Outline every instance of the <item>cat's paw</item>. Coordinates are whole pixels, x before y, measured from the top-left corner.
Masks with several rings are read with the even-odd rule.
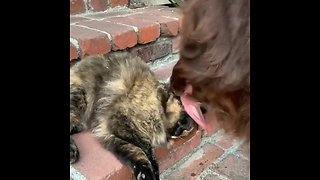
[[[70,164],[75,163],[79,158],[79,151],[77,147],[72,138],[70,138]]]
[[[139,180],[156,180],[160,178],[156,178],[152,168],[151,165],[145,164],[140,164],[142,165],[138,165],[134,166],[134,170],[136,179]]]

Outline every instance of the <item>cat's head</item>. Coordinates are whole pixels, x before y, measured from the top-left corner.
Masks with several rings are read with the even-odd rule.
[[[193,120],[186,112],[184,109],[179,96],[176,96],[171,90],[170,92],[169,85],[167,84],[162,84],[162,85],[159,92],[161,94],[161,98],[162,106],[164,110],[165,118],[164,124],[166,129],[168,138],[175,138],[185,136],[189,134],[193,129],[196,125]]]

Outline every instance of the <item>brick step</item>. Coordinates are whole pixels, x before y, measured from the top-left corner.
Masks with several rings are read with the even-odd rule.
[[[179,9],[162,6],[150,6],[152,7],[134,9],[124,8],[113,9],[112,11],[107,11],[99,13],[76,15],[70,17],[70,61],[90,55],[104,55],[111,52],[126,50],[133,54],[140,56],[146,61],[151,61],[165,56],[178,51],[178,34],[180,30],[181,20],[181,15]]]
[[[202,137],[202,130],[194,130],[188,137],[177,139],[171,149],[167,149],[162,147],[156,149],[156,155],[160,165],[161,179],[166,180],[183,180],[181,179],[192,180],[198,179],[205,180],[250,180],[250,161],[248,147],[240,141],[235,140],[233,137],[224,134],[221,130],[216,132],[211,137]],[[72,165],[73,171],[77,171],[78,175],[74,175],[70,178],[79,179],[82,175],[83,179],[102,180],[111,180],[134,179],[131,170],[116,159],[112,153],[103,149],[90,133],[80,133],[73,136],[80,149],[81,157],[78,163]]]
[[[169,168],[161,174],[161,179],[166,180],[225,180],[250,180],[249,154],[248,147],[240,141],[236,140],[232,137],[223,133],[222,131],[219,131],[213,135],[209,137],[202,138],[202,141],[199,146],[195,148],[192,152],[178,162],[173,166]]]
[[[131,170],[116,159],[114,155],[110,152],[104,149],[99,145],[97,141],[91,134],[87,133],[81,133],[73,135],[73,137],[79,148],[80,153],[81,157],[77,163],[71,166],[81,174],[88,179],[101,180],[112,180],[131,179],[133,178]],[[190,152],[198,145],[200,144],[201,138],[201,132],[195,129],[189,136],[181,139],[177,139],[174,144],[172,148],[168,150],[164,147],[156,148],[156,155],[159,162],[160,170],[162,172],[168,168],[181,159]]]

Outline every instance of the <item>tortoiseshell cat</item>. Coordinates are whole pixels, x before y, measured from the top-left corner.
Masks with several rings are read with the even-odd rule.
[[[183,109],[179,98],[169,91],[168,85],[159,82],[147,64],[138,57],[131,57],[127,55],[110,55],[109,57],[95,56],[88,57],[83,59],[78,63],[71,67],[70,72],[70,163],[76,162],[79,157],[79,152],[77,147],[71,136],[71,134],[83,131],[88,131],[94,134],[104,147],[109,150],[122,162],[132,169],[136,178],[139,179],[152,180],[159,179],[159,169],[157,161],[154,154],[154,147],[168,143],[169,138],[173,136],[181,136],[190,131],[194,125],[193,121],[186,113]]]

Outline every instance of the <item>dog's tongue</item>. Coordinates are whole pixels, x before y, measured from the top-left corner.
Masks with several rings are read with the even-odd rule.
[[[186,88],[186,90],[184,94],[180,96],[182,104],[183,105],[185,110],[188,114],[198,125],[209,133],[210,129],[210,125],[209,124],[205,119],[200,108],[200,103],[195,101],[188,97],[188,94],[191,94],[192,89],[190,85],[189,87]]]
[[[182,105],[183,105],[185,110],[192,119],[199,125],[204,129],[208,128],[207,127],[207,125],[200,108],[200,103],[198,102],[193,101],[189,99],[186,95],[182,95],[181,98]]]

